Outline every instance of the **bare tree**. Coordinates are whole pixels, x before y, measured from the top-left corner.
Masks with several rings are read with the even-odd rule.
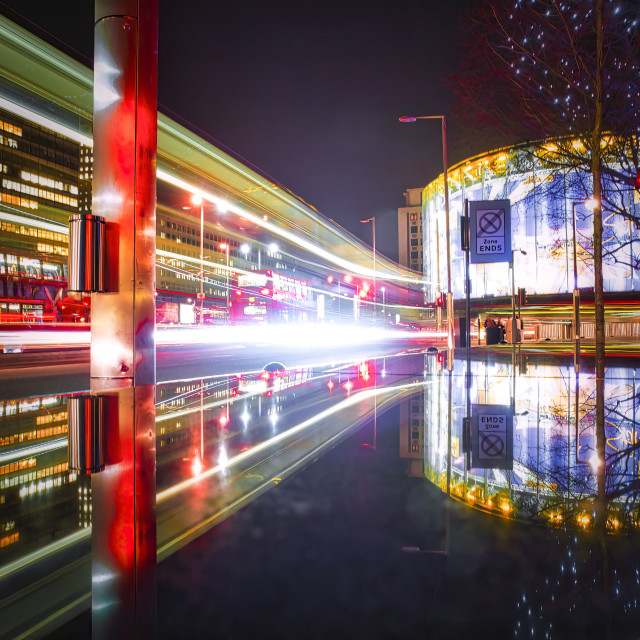
[[[602,259],[603,224],[602,207],[607,199],[608,183],[634,187],[638,174],[638,134],[640,130],[640,74],[637,5],[629,0],[479,0],[470,9],[466,21],[465,61],[461,72],[453,82],[461,105],[457,113],[478,130],[480,126],[500,134],[502,142],[513,142],[525,139],[554,139],[553,157],[559,165],[589,173],[595,206],[593,214],[593,247],[596,355],[596,423],[598,427],[598,453],[604,455],[604,409],[605,337]]]

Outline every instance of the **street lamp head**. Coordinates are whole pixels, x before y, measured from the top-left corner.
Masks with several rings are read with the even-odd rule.
[[[271,253],[277,253],[279,248],[278,249],[278,245],[274,243],[272,243],[269,245],[269,249]]]
[[[417,118],[414,116],[401,116],[403,117],[399,117],[399,121],[402,122],[415,122]]]
[[[193,205],[200,206],[203,202],[203,197],[197,194],[193,194],[191,200]]]
[[[228,250],[229,246],[228,244],[224,243],[220,243],[219,248],[223,250]]]
[[[592,211],[597,207],[599,203],[597,199],[593,198],[591,198],[584,202],[584,206],[590,211]]]
[[[361,220],[360,221],[361,223],[365,223],[372,222],[374,219],[374,217],[370,217],[372,218]]]
[[[243,243],[240,247],[240,251],[244,254],[247,255],[250,251],[250,247],[247,243]]]

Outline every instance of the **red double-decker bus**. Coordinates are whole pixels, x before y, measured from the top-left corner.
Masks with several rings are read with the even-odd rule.
[[[316,312],[310,283],[270,270],[265,271],[243,272],[233,277],[230,289],[230,321],[234,324],[241,324],[249,322],[300,322],[310,318]]]

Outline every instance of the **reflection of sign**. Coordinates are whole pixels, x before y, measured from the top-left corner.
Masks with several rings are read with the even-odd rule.
[[[513,465],[513,422],[512,407],[507,405],[473,405],[472,414],[473,429],[472,434],[472,467],[481,468],[489,468],[512,469]]]
[[[471,235],[470,252],[470,263],[505,262],[511,261],[511,233],[510,200],[496,200],[494,201],[477,201],[469,202],[470,228]]]
[[[244,309],[244,315],[251,316],[258,316],[267,314],[267,310],[266,306],[262,305],[247,305]]]
[[[484,414],[478,416],[478,426],[479,448],[478,454],[480,459],[504,459],[507,448],[506,415],[490,415]]]

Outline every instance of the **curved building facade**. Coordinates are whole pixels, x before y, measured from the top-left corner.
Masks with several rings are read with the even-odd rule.
[[[464,257],[460,241],[460,221],[465,201],[508,199],[511,203],[515,285],[535,294],[556,294],[572,292],[576,270],[579,288],[591,288],[594,284],[592,247],[593,235],[593,215],[589,207],[592,190],[591,176],[587,172],[561,166],[555,142],[537,143],[502,149],[477,156],[453,166],[448,173],[449,190],[451,274],[453,296],[459,298],[464,297]],[[621,187],[609,181],[605,183],[603,248],[604,289],[609,292],[627,292],[640,290],[640,231],[627,217],[640,215],[639,193],[630,187]],[[423,195],[423,261],[428,301],[435,301],[438,291],[447,291],[446,223],[443,174],[424,188]],[[472,264],[470,270],[472,298],[511,295],[511,276],[508,263]],[[578,139],[570,143],[577,153],[586,152]]]

